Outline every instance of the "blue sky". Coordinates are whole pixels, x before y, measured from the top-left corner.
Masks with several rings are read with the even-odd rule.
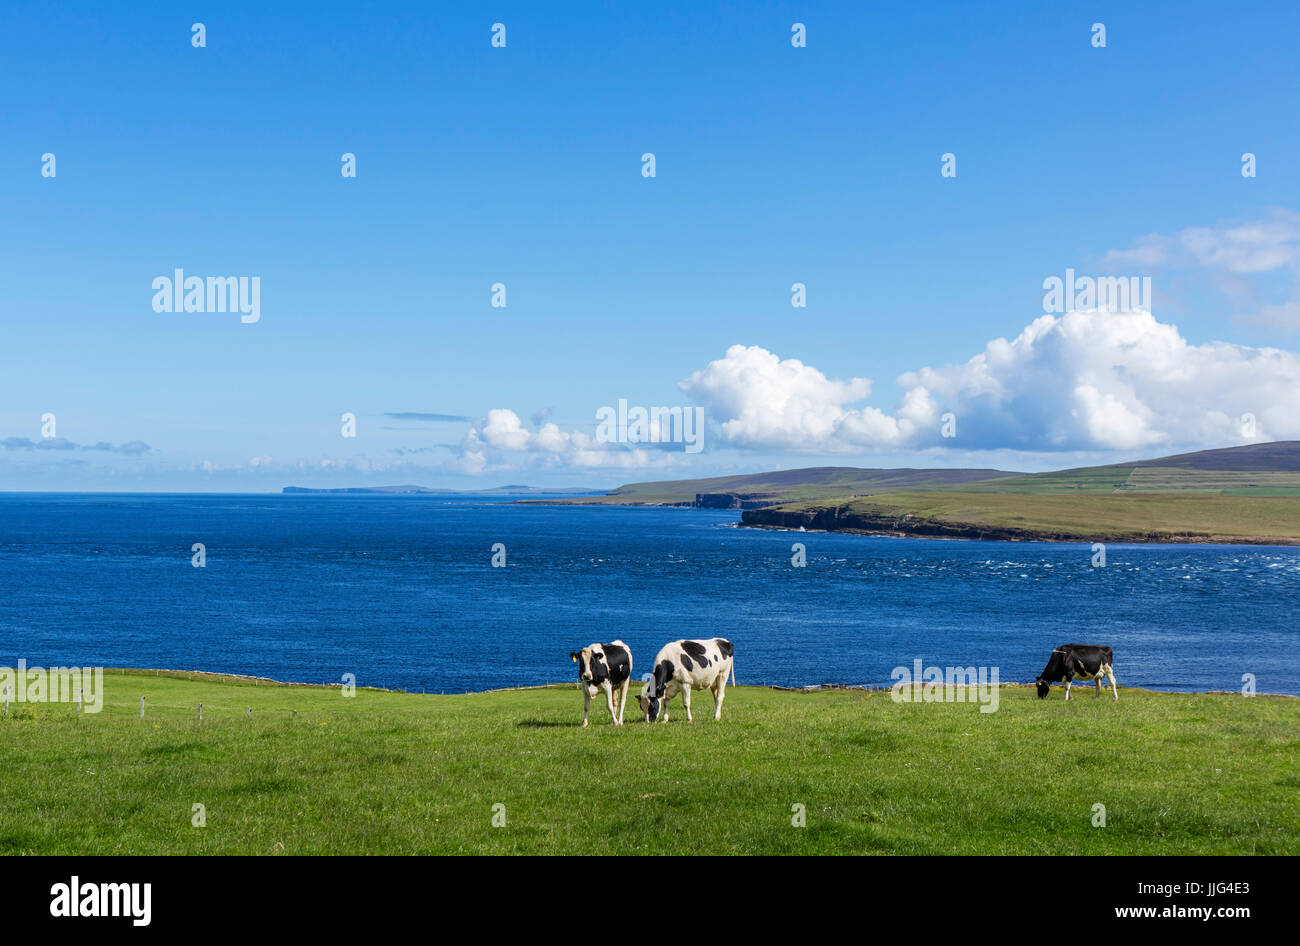
[[[1015,4],[695,3],[538,5],[300,4],[3,7],[0,199],[5,218],[0,321],[0,489],[277,490],[284,485],[611,486],[624,481],[813,465],[1058,467],[1232,444],[1241,415],[1259,418],[1258,440],[1300,438],[1296,349],[1300,66],[1294,53],[1300,10],[1294,3],[1019,3]],[[997,338],[1015,339],[1043,314],[1043,279],[1066,271],[1151,276],[1155,295],[1149,316],[1092,316],[1041,328],[1006,358],[959,370]],[[591,444],[597,409],[618,403],[701,406],[709,419],[703,452]],[[250,325],[227,313],[155,313],[151,282],[181,266],[190,275],[260,277],[261,320]],[[952,411],[958,436],[930,437],[935,416]],[[356,154],[357,178],[340,176],[342,153]],[[791,307],[792,283],[807,285],[807,308]],[[342,413],[357,415],[357,437],[340,436]],[[494,282],[507,285],[507,307],[489,305]],[[191,23],[205,23],[207,47],[191,46]],[[957,177],[940,177],[942,154],[956,155]],[[790,45],[793,23],[806,24],[807,47]],[[1241,176],[1244,152],[1256,154],[1257,177]],[[1106,48],[1091,45],[1094,22],[1106,24]],[[641,176],[644,152],[656,154],[656,177]],[[490,45],[495,22],[506,24],[506,47]],[[41,177],[43,154],[56,155],[56,177]],[[466,420],[397,419],[399,413],[446,415]],[[55,438],[41,436],[46,412],[58,419]],[[924,408],[899,408],[921,386]]]

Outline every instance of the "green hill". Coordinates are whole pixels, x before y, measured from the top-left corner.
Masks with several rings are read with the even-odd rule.
[[[551,504],[616,505],[695,505],[698,496],[713,497],[732,497],[737,507],[750,508],[782,502],[861,495],[888,490],[911,489],[931,489],[1022,475],[993,469],[877,469],[846,467],[818,467],[753,474],[743,474],[696,479],[634,483],[621,486],[604,495],[539,502]]]
[[[1287,441],[1209,450],[1153,459],[1032,474],[986,469],[819,467],[691,479],[629,483],[601,495],[529,501],[549,504],[710,506],[753,509],[785,503],[842,500],[897,492],[1038,493],[1214,492],[1244,496],[1300,496],[1300,442]]]
[[[1016,541],[1131,542],[1157,542],[1300,545],[1300,498],[1244,496],[1202,492],[1134,492],[1115,494],[1041,492],[1037,493],[931,491],[888,493],[850,500],[790,503],[742,512],[742,522],[748,526],[910,536]]]
[[[1197,452],[1128,463],[986,479],[966,484],[944,484],[919,490],[883,490],[864,496],[788,502],[743,513],[743,522],[750,526],[813,529],[899,535],[1009,540],[1300,544],[1300,442],[1277,442]]]
[[[1217,449],[1121,464],[1081,468],[985,480],[961,490],[967,492],[1045,493],[1069,492],[1110,493],[1115,492],[1188,490],[1246,495],[1300,495],[1300,442],[1286,441]]]

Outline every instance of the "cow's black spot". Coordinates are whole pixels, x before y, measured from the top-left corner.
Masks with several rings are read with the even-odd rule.
[[[724,657],[731,657],[733,654],[733,646],[731,642],[725,639],[717,638],[715,642],[719,649],[719,650]]]
[[[608,663],[608,671],[611,684],[617,686],[629,678],[631,669],[631,655],[626,648],[612,644],[602,644]]]
[[[688,671],[693,670],[693,664],[690,657],[686,654],[682,654],[682,664],[684,668]]]
[[[706,655],[706,650],[703,644],[692,640],[685,640],[681,642],[682,651],[697,659],[703,659]]]
[[[656,666],[654,672],[654,694],[659,697],[664,693],[667,683],[673,678],[675,671],[675,666],[670,659],[665,659]]]

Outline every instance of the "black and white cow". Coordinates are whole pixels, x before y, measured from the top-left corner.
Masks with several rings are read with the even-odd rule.
[[[1073,644],[1067,644],[1054,649],[1046,667],[1037,680],[1037,694],[1040,699],[1048,695],[1051,684],[1064,682],[1066,686],[1066,701],[1070,699],[1072,680],[1095,681],[1096,685],[1095,697],[1100,697],[1103,687],[1103,678],[1107,678],[1112,689],[1114,701],[1118,699],[1117,687],[1113,669],[1113,652],[1109,646]]]
[[[632,656],[629,648],[619,639],[609,643],[593,643],[579,651],[570,654],[571,659],[578,664],[579,688],[584,692],[584,715],[581,726],[587,727],[591,699],[599,692],[604,691],[613,724],[621,726],[632,669]],[[616,699],[615,690],[619,693]]]
[[[692,690],[712,689],[715,700],[715,721],[719,721],[729,673],[734,686],[733,645],[726,639],[714,638],[706,640],[682,640],[666,644],[655,658],[653,678],[647,682],[638,700],[647,722],[667,721],[669,703],[677,693],[681,693],[688,721],[692,721],[690,698]]]

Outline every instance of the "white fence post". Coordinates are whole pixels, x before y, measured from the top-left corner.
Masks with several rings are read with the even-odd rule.
[[[145,696],[141,694],[140,701],[140,719],[143,720],[144,716]]]
[[[202,705],[201,701],[198,705],[198,721],[201,722],[202,720]]]

